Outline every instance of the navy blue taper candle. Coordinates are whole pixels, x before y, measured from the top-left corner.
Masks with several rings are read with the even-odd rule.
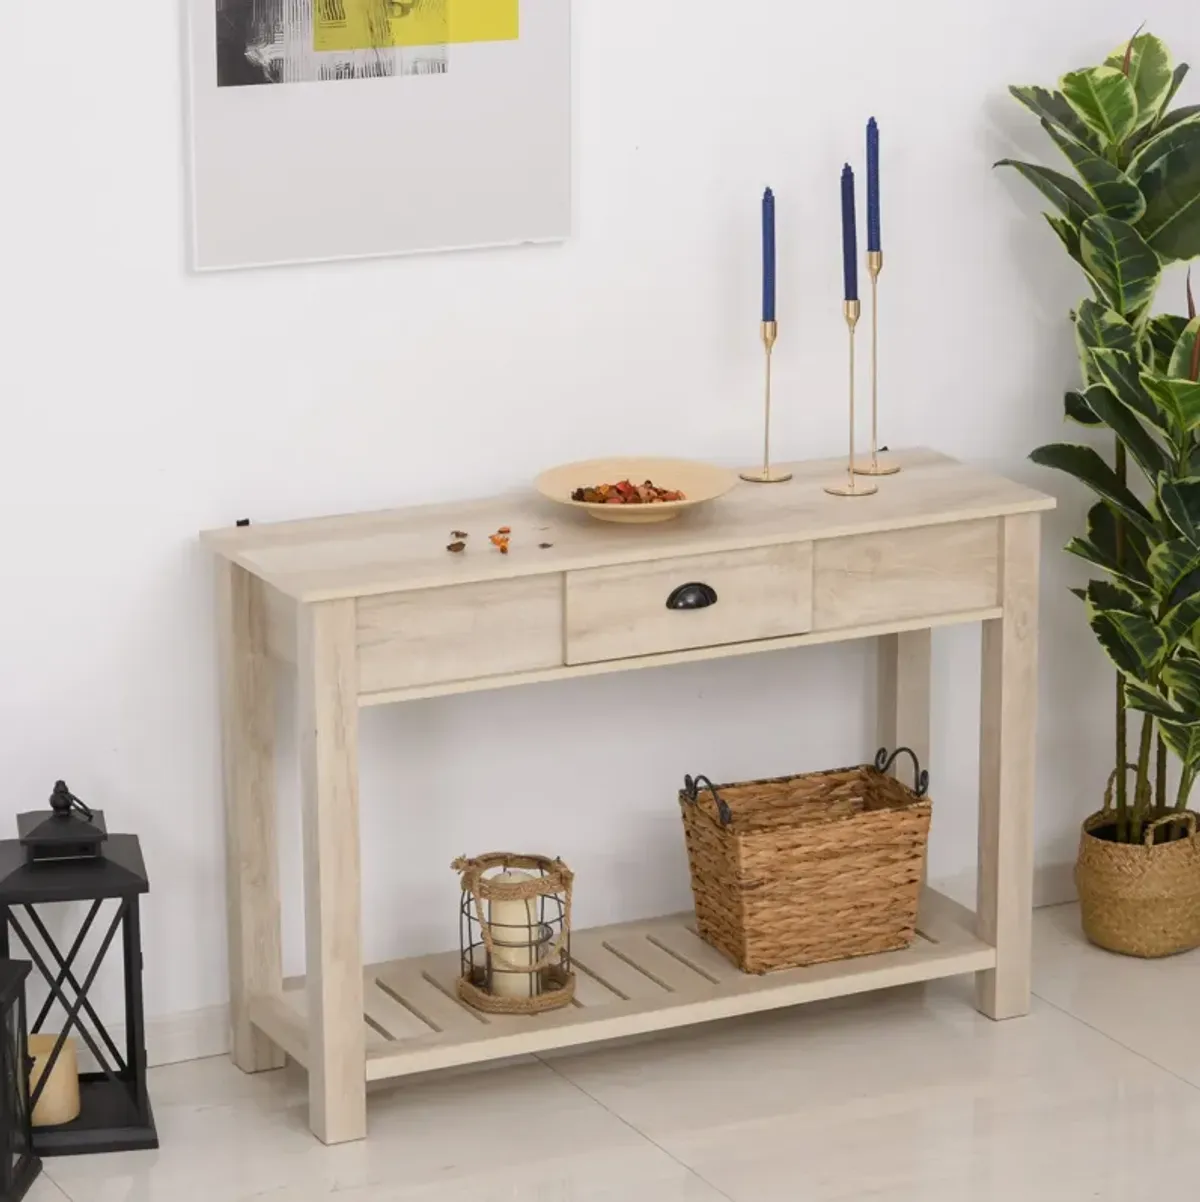
[[[858,301],[857,228],[855,200],[855,183],[853,169],[847,163],[843,170],[841,181],[842,197],[843,248],[844,266],[844,300],[849,301]]]
[[[879,159],[879,132],[876,120],[873,116],[867,125],[867,202],[868,252],[881,252],[880,182]]]
[[[763,295],[762,322],[774,322],[776,318],[776,239],[775,200],[772,189],[768,187],[763,194],[762,205],[763,281]]]

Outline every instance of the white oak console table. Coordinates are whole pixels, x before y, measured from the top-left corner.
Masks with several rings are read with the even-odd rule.
[[[725,499],[660,526],[624,527],[601,523],[528,494],[483,501],[216,531],[203,536],[217,557],[234,1061],[246,1072],[277,1068],[288,1054],[309,1070],[310,1127],[327,1144],[365,1136],[367,1081],[628,1035],[951,975],[976,974],[978,1009],[996,1020],[1025,1014],[1029,1004],[1039,527],[1051,498],[926,450],[900,455],[904,470],[867,499],[832,498],[820,487],[845,468],[834,462],[793,465],[793,482],[768,486],[742,483]],[[880,639],[880,743],[910,745],[929,761],[930,629],[971,621],[983,623],[978,912],[925,890],[918,939],[909,950],[760,977],[744,976],[695,936],[686,914],[573,934],[572,957],[580,971],[578,1005],[537,1018],[480,1016],[454,1000],[458,953],[364,967],[362,960],[357,721],[359,707],[843,640]],[[280,663],[296,669],[302,786],[307,978],[286,989],[282,973],[274,779],[274,673]],[[679,584],[709,583],[719,599],[709,608],[675,612],[664,601]],[[501,556],[486,539],[503,524],[512,528],[511,554]],[[466,553],[445,550],[455,528],[471,533]]]

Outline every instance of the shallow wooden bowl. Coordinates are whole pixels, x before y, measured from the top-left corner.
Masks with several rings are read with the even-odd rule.
[[[721,467],[679,459],[640,457],[626,457],[590,460],[559,466],[544,472],[536,481],[537,490],[550,500],[581,510],[602,521],[630,524],[643,524],[667,521],[676,518],[683,512],[716,499],[730,491],[737,483],[737,475]],[[612,505],[572,501],[571,494],[577,489],[626,480],[640,485],[649,479],[658,488],[683,491],[686,499],[682,501],[634,505]]]

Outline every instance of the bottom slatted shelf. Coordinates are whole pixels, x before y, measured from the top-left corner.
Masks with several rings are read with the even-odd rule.
[[[976,937],[974,914],[928,888],[923,895],[918,939],[906,950],[760,976],[745,975],[694,933],[694,915],[686,914],[573,933],[571,945],[578,990],[572,1006],[537,1017],[485,1016],[460,1003],[454,993],[460,958],[456,952],[371,966],[364,973],[364,1018],[367,1028],[367,1080],[388,1079],[436,1069],[624,1037],[874,990],[994,968],[996,950]],[[290,982],[281,995],[257,998],[251,1005],[251,1020],[301,1064],[308,1061],[303,980]]]

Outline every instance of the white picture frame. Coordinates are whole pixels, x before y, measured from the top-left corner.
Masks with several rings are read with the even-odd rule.
[[[572,228],[571,0],[519,0],[519,34],[514,39],[333,54],[312,51],[313,6],[357,2],[400,5],[403,12],[421,5],[453,5],[457,0],[186,0],[188,19],[191,233],[192,267],[204,271],[566,240]],[[265,50],[261,14],[274,3],[286,23],[272,22]],[[242,26],[257,19],[256,42]],[[240,24],[230,33],[231,12]]]

